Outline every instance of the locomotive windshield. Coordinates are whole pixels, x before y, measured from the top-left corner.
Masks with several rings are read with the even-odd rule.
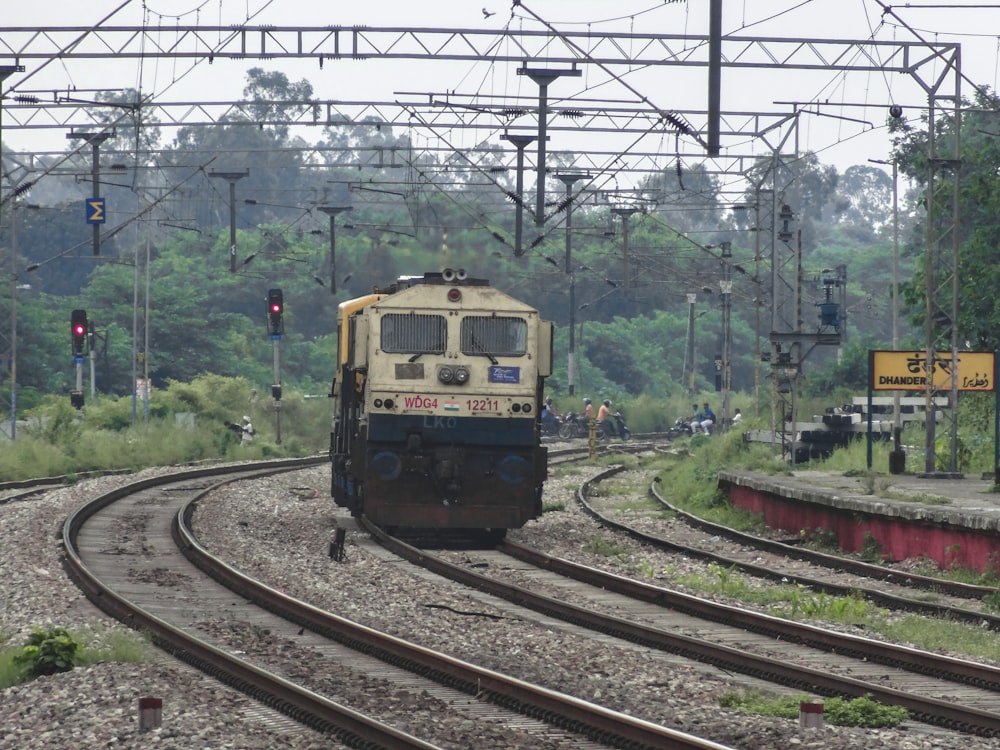
[[[388,314],[382,317],[380,344],[382,350],[387,353],[441,354],[445,351],[447,342],[447,324],[444,316],[434,315],[402,314]]]
[[[526,354],[527,346],[527,323],[523,318],[491,316],[465,317],[461,322],[461,352],[467,355],[479,355],[522,356]]]

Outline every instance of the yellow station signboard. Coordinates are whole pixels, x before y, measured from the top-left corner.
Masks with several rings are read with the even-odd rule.
[[[951,352],[935,352],[932,365],[932,387],[939,391],[951,391],[953,378],[957,379],[958,391],[993,391],[995,387],[994,378],[994,352],[958,352],[954,366]],[[871,386],[873,390],[893,390],[924,391],[928,388],[927,375],[927,359],[925,351],[872,351]]]

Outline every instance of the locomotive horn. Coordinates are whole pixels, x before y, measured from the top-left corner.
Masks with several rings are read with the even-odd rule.
[[[465,269],[460,268],[455,272],[455,276],[456,280],[460,281],[464,281],[467,277],[467,273]]]
[[[445,268],[442,273],[442,278],[447,282],[452,282],[455,278],[455,272],[450,268]]]

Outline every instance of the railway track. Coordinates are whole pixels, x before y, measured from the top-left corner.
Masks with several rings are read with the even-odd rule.
[[[554,558],[508,541],[496,552],[462,553],[462,563],[415,548],[407,550],[404,542],[379,537],[395,553],[453,580],[544,614],[606,634],[814,694],[858,697],[868,695],[883,703],[905,707],[914,719],[939,726],[991,737],[1000,736],[1000,669],[837,633],[713,603]],[[515,569],[517,583],[507,580]],[[530,570],[511,561],[530,564]],[[717,627],[706,628],[706,622],[717,623]]]
[[[743,545],[821,567],[849,573],[868,579],[965,599],[976,600],[997,594],[996,587],[971,584],[908,572],[903,574],[887,567],[844,556],[829,554],[797,545],[752,535],[699,518],[672,505],[664,496],[659,483],[655,481],[650,484],[649,494],[665,509],[687,524],[709,534],[726,538]],[[1000,618],[986,613],[969,613],[977,624],[985,621],[994,629],[1000,629]],[[705,550],[690,546],[678,546],[678,550],[693,555],[705,556]],[[966,614],[953,607],[941,613],[959,619],[966,619]],[[908,603],[891,597],[885,600],[887,605],[905,609]],[[717,562],[742,566],[744,562],[719,556]],[[869,588],[872,598],[881,596],[881,592]],[[602,522],[613,524],[613,519],[602,514]],[[815,580],[823,585],[831,586],[830,582]],[[804,579],[803,584],[812,585]],[[768,575],[764,569],[761,574]]]
[[[465,585],[571,623],[785,685],[823,695],[870,696],[884,703],[903,706],[919,721],[985,736],[1000,736],[1000,671],[993,667],[792,622],[710,602],[552,557],[512,542],[504,542],[501,553],[488,551],[437,554],[413,548],[372,528],[370,532],[395,553]],[[719,624],[708,638],[678,634],[705,631],[705,620]],[[606,602],[607,592],[614,592],[621,597]],[[617,613],[636,610],[635,616],[621,617]],[[583,589],[566,582],[568,578],[582,583]]]
[[[276,641],[281,647],[309,652],[308,665],[299,663],[302,672],[329,669],[339,676],[368,668],[367,680],[391,680],[418,694],[431,695],[438,706],[461,707],[478,721],[505,722],[537,734],[539,745],[562,738],[574,747],[681,748],[722,749],[720,745],[501,675],[374,631],[312,607],[242,575],[208,553],[186,526],[199,500],[222,482],[251,479],[316,463],[322,458],[195,470],[137,482],[93,500],[66,519],[63,532],[67,566],[89,598],[118,619],[150,632],[159,646],[350,747],[434,748],[434,740],[420,739],[322,696],[317,689],[304,688],[269,667],[263,654],[235,655],[233,646],[217,636],[222,631],[239,631],[255,643]],[[207,585],[199,571],[205,571],[226,586]]]
[[[927,576],[905,574],[858,560],[811,550],[794,545],[752,535],[700,519],[673,506],[663,497],[658,483],[652,482],[649,492],[662,507],[681,522],[705,533],[699,543],[684,543],[674,533],[670,539],[665,524],[646,517],[642,528],[620,518],[621,514],[613,509],[603,510],[600,498],[590,497],[586,486],[577,493],[577,500],[585,512],[603,526],[630,537],[653,548],[683,555],[765,580],[806,587],[816,592],[837,596],[862,596],[875,604],[892,610],[948,619],[1000,631],[1000,616],[981,609],[971,609],[962,604],[996,594],[996,588],[954,582]],[[849,578],[848,582],[838,583],[832,575],[806,575],[787,565],[760,564],[749,559],[746,550],[752,550],[756,559],[760,559],[760,553],[769,553],[777,558],[797,561]],[[726,554],[715,550],[719,539],[729,540],[740,547],[739,553]],[[623,469],[617,466],[594,479],[591,483],[608,480]],[[928,591],[953,603],[932,602],[922,593]]]

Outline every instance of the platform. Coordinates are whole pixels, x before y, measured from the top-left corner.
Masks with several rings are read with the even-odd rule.
[[[720,471],[717,483],[737,507],[762,514],[768,526],[798,535],[835,534],[841,548],[854,553],[877,546],[886,560],[927,557],[943,568],[960,567],[979,571],[1000,570],[1000,493],[994,492],[994,480],[975,477],[949,478],[912,475],[845,476],[841,473],[798,469],[787,475],[769,475],[751,472]]]

